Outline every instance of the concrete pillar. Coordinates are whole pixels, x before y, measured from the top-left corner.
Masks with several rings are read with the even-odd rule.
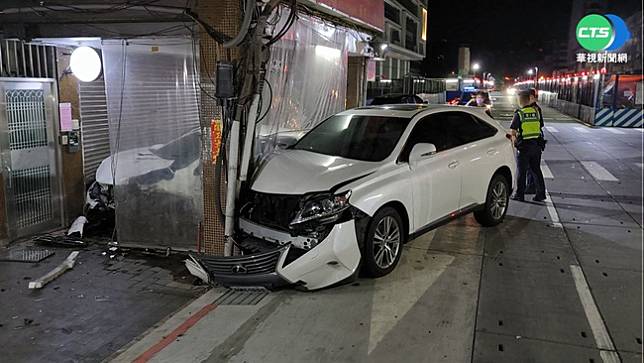
[[[201,117],[200,121],[204,143],[202,151],[203,173],[203,195],[204,199],[200,249],[206,254],[215,255],[224,255],[224,222],[219,207],[223,210],[225,203],[225,172],[216,173],[215,164],[211,158],[210,147],[210,124],[212,119],[221,119],[221,109],[211,97],[215,94],[215,70],[217,61],[231,61],[239,57],[239,49],[225,49],[209,37],[207,33],[200,28],[199,39],[201,95],[200,110]],[[200,0],[196,7],[196,12],[200,18],[218,30],[232,37],[237,34],[240,22],[239,0]],[[215,188],[219,183],[220,189]]]

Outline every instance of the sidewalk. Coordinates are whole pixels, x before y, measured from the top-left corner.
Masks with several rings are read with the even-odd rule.
[[[103,253],[105,246],[103,241],[81,250],[73,268],[39,290],[28,290],[28,283],[53,269],[67,257],[74,249],[45,247],[55,251],[54,255],[38,263],[0,262],[0,346],[13,348],[4,350],[2,360],[9,362],[68,362],[75,361],[96,362],[104,359],[204,292],[206,287],[193,286],[194,278],[188,274],[179,256],[160,257],[131,252],[113,259]],[[29,241],[12,245],[11,249],[27,246]],[[5,253],[7,249],[0,249],[0,253]]]

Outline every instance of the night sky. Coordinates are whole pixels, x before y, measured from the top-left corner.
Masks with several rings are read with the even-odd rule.
[[[471,60],[479,62],[484,72],[492,72],[498,80],[505,75],[513,76],[526,71],[527,67],[544,62],[544,56],[559,44],[567,45],[571,11],[573,0],[542,0],[528,1],[512,0],[462,1],[429,0],[428,54],[422,70],[428,76],[442,77],[457,69],[458,45],[469,45],[471,50]],[[641,9],[641,0],[613,0],[608,2],[609,9],[618,16],[626,17]]]

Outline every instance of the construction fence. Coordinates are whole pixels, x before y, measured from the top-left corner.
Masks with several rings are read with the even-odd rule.
[[[590,125],[616,127],[643,127],[643,117],[642,108],[644,92],[642,86],[644,78],[640,75],[604,75],[599,73],[592,75],[584,75],[580,77],[564,77],[539,81],[539,101],[566,114],[577,118]]]

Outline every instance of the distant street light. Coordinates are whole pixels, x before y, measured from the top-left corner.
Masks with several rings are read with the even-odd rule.
[[[538,67],[535,66],[535,67],[530,68],[527,72],[530,76],[534,75],[534,85],[535,89],[539,90],[538,79]]]
[[[472,70],[477,71],[480,69],[480,64],[478,63],[474,63],[472,66]]]

